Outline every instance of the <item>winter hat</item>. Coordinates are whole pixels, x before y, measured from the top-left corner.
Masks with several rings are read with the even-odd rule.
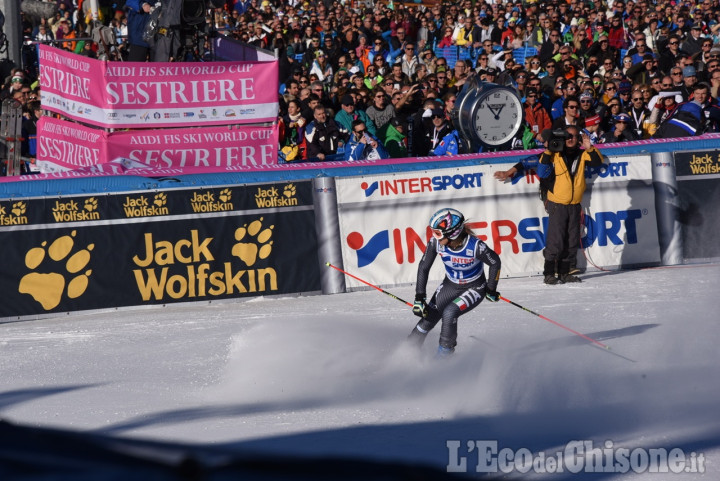
[[[621,93],[626,93],[631,91],[632,87],[632,86],[631,82],[627,81],[623,81],[619,83],[618,92]]]
[[[321,56],[325,56],[325,54],[322,50],[318,49],[315,53],[315,57],[317,58]]]
[[[346,94],[342,97],[341,101],[341,105],[347,106],[352,105],[354,105],[354,101],[352,96],[350,94]]]
[[[405,127],[405,125],[403,121],[399,118],[398,117],[394,117],[390,120],[390,124],[394,127],[396,128],[399,127]]]
[[[617,114],[619,115],[614,116],[613,120],[616,122],[624,122],[629,123],[631,119],[630,116],[624,113]],[[587,120],[586,123],[587,125]]]
[[[587,99],[591,99],[592,100],[594,98],[592,94],[589,92],[584,92],[579,96],[579,100]]]
[[[585,127],[590,126],[599,125],[600,121],[600,116],[597,114],[593,114],[595,115],[590,116],[585,119]]]
[[[689,77],[696,76],[696,69],[692,66],[687,66],[683,68],[683,76],[685,77]]]
[[[358,66],[354,66],[349,69],[350,74],[357,74],[361,71],[360,70]]]

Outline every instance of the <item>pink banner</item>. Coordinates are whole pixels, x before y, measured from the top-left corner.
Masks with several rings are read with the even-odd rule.
[[[265,127],[258,126],[212,127],[114,132],[108,136],[107,157],[109,161],[127,160],[152,168],[196,168],[200,169],[257,166],[278,164],[278,125]]]
[[[37,148],[36,159],[37,165],[42,173],[82,169],[92,166],[108,162],[105,146],[108,134],[104,131],[84,126],[80,124],[64,121],[43,115],[37,122]]]
[[[103,164],[113,164],[112,168],[117,170],[119,165],[125,168],[161,169],[168,168],[188,169],[207,172],[215,169],[244,168],[277,164],[278,126],[249,126],[192,128],[126,131],[109,133],[75,123],[49,117],[41,117],[37,124],[38,134],[37,164],[42,173],[54,173],[63,171],[93,168]]]
[[[218,125],[269,122],[277,120],[278,61],[184,63],[104,62],[41,44],[39,48],[40,78],[43,108],[63,115],[69,118],[105,128],[143,128]]]

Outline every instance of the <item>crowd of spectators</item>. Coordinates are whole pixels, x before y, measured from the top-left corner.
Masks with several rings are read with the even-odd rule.
[[[461,147],[451,114],[456,97],[469,76],[475,74],[483,80],[515,88],[524,105],[526,127],[508,148],[532,148],[544,146],[543,130],[575,125],[590,132],[594,143],[619,142],[657,137],[685,137],[719,130],[720,114],[717,99],[720,82],[720,5],[717,0],[656,2],[617,0],[611,3],[572,1],[485,3],[464,0],[450,4],[376,4],[371,8],[342,6],[337,3],[281,5],[253,0],[237,4],[219,23],[236,38],[280,53],[281,111],[281,143],[288,160],[356,157],[337,153],[343,142],[353,142],[353,123],[359,121],[390,157],[455,154]],[[370,156],[384,154],[370,149]]]
[[[720,0],[612,1],[553,0],[541,2],[533,0],[487,3],[469,0],[453,2],[413,3],[339,1],[228,0],[226,7],[211,10],[205,21],[211,30],[258,47],[276,51],[279,57],[280,150],[283,161],[376,158],[456,154],[466,145],[458,135],[451,115],[457,95],[470,76],[516,89],[524,105],[526,125],[508,149],[529,149],[544,146],[543,131],[574,125],[589,132],[594,143],[618,142],[659,137],[682,137],[717,131],[720,126],[718,99],[720,84]],[[35,41],[65,40],[57,46],[93,57],[97,45],[77,39],[89,36],[86,2],[79,7],[67,0],[59,0],[59,13],[34,24],[24,19],[24,35]],[[137,60],[153,58],[145,43],[136,40],[151,5],[129,0],[126,7],[104,12],[103,22],[114,30],[119,39],[115,57]],[[8,77],[0,93],[4,98],[32,84],[25,71],[15,71],[23,77],[21,84]]]

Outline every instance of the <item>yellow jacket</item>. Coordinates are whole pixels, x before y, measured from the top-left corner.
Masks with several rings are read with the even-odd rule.
[[[463,27],[459,29],[456,41],[456,45],[461,46],[466,46],[471,47],[474,41],[472,34],[472,26],[470,31],[467,35],[467,40],[466,38],[467,28]]]
[[[594,146],[587,150],[582,151],[576,163],[568,164],[562,153],[556,153],[546,150],[541,156],[537,171],[542,183],[547,189],[547,200],[555,203],[567,205],[580,203],[586,189],[585,172],[585,166],[599,167],[602,163],[602,155]],[[571,175],[571,171],[575,171],[575,175]]]

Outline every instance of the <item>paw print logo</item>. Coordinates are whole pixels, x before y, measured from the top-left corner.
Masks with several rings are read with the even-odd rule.
[[[220,192],[219,197],[219,198],[221,202],[226,203],[230,201],[232,196],[232,192],[227,187]]]
[[[20,201],[13,204],[11,211],[14,215],[18,217],[26,213],[26,205],[24,202]]]
[[[292,184],[287,184],[284,189],[283,194],[285,197],[290,198],[296,195],[296,187]]]
[[[75,241],[76,231],[72,231],[70,235],[59,237],[48,246],[45,240],[40,247],[31,248],[25,255],[25,264],[27,268],[34,271],[25,275],[20,281],[19,292],[31,295],[47,312],[59,305],[64,295],[72,299],[78,298],[87,290],[91,269],[84,270],[90,261],[91,252],[94,248],[94,244],[90,244],[82,249],[75,249]],[[40,267],[45,272],[37,272]]]
[[[166,205],[167,201],[167,197],[165,193],[161,192],[160,192],[156,194],[155,194],[153,202],[154,205],[158,207],[162,207]]]
[[[272,243],[271,238],[273,233],[274,225],[267,227],[262,226],[264,218],[260,218],[235,230],[235,238],[238,242],[232,249],[232,254],[240,259],[249,267],[254,265],[258,259],[266,259],[270,254],[272,250]]]
[[[86,200],[84,204],[84,208],[89,212],[91,212],[96,211],[98,207],[98,203],[96,198],[92,197]]]

